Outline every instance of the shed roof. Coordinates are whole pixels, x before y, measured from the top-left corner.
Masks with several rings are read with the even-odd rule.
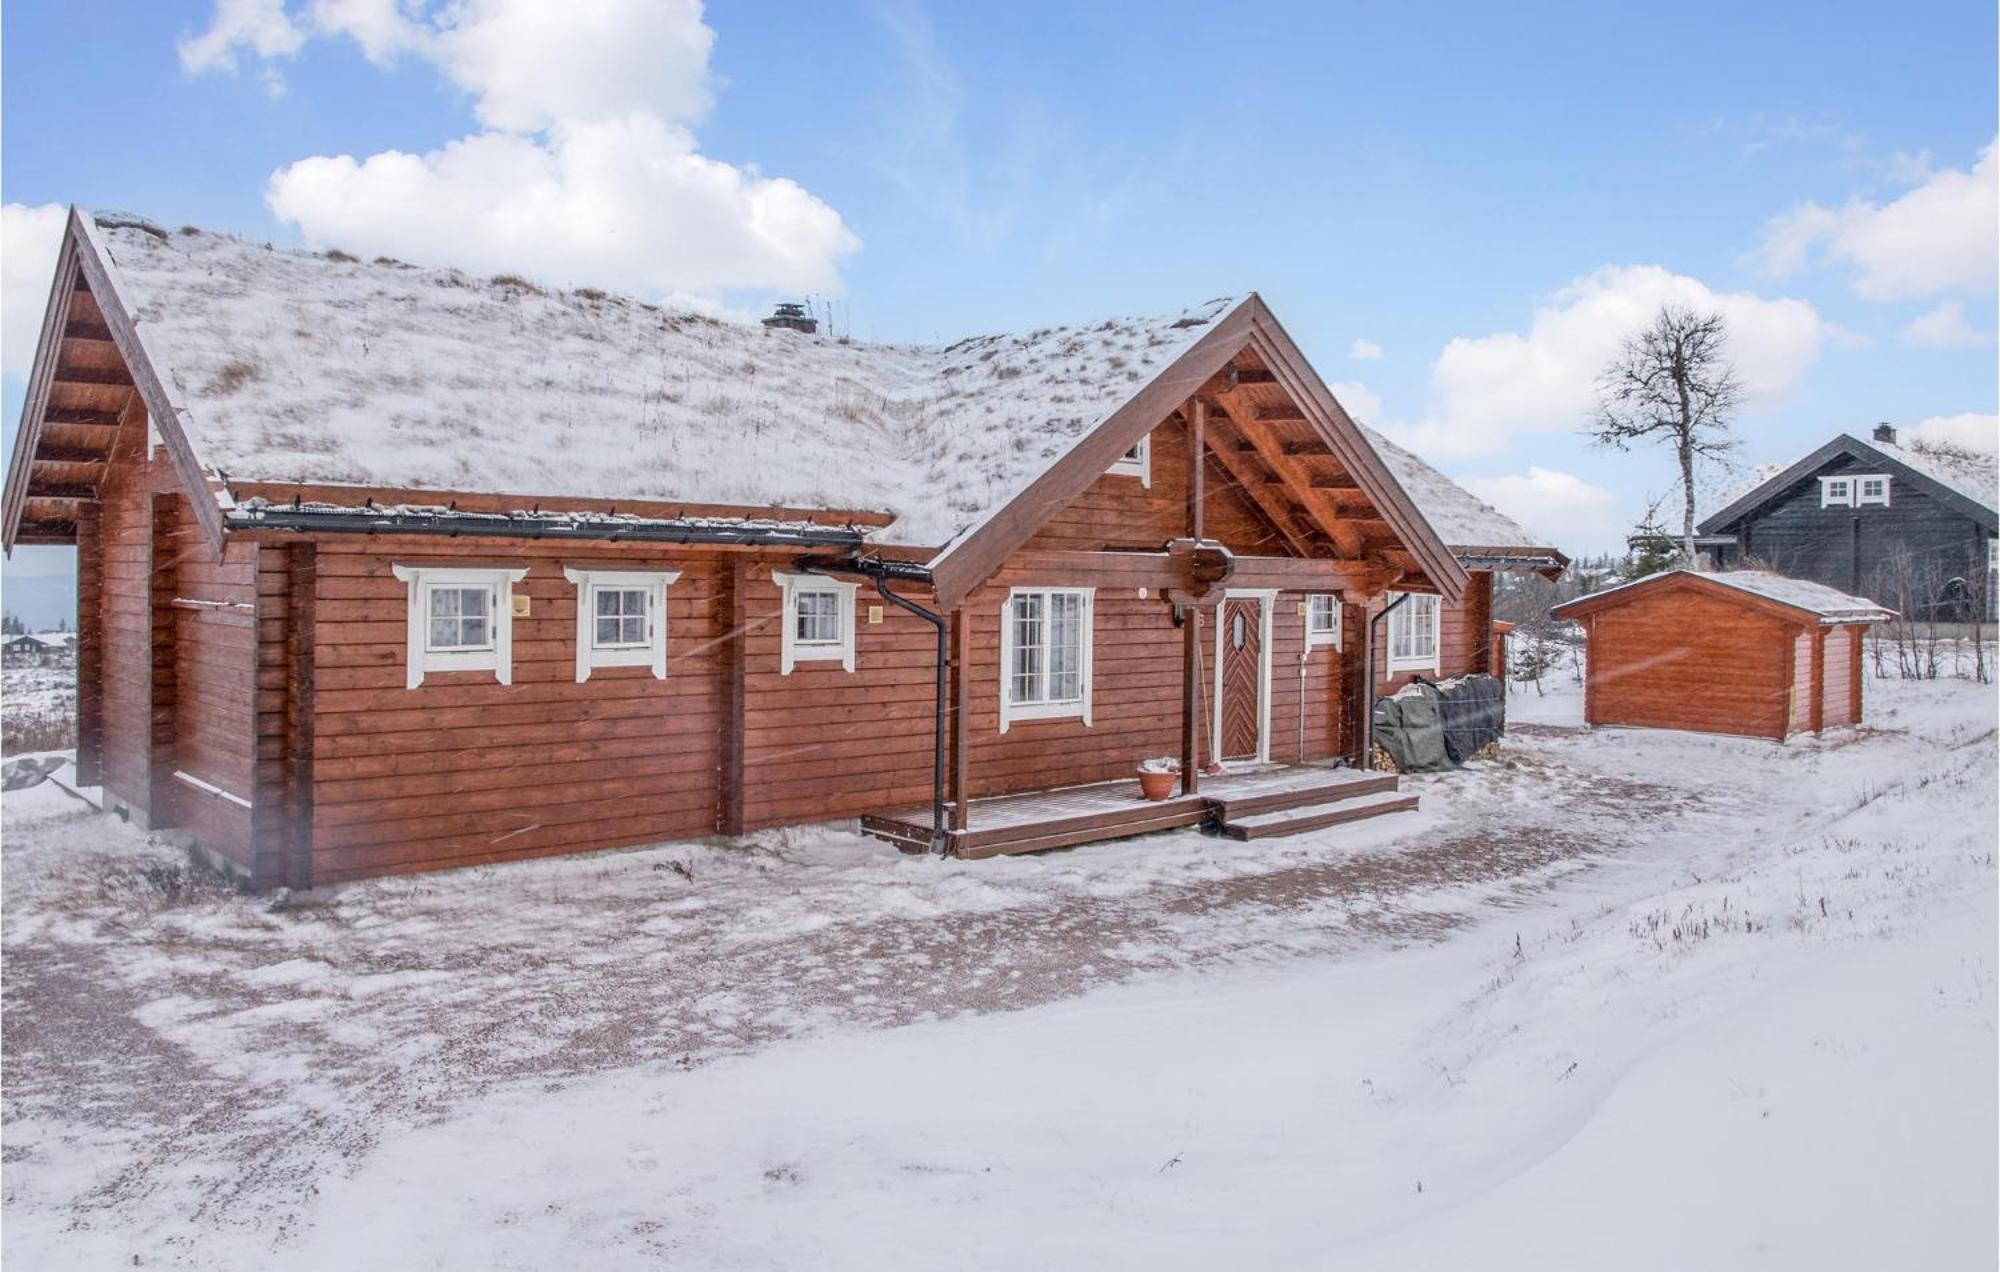
[[[1642,594],[1667,587],[1688,585],[1716,590],[1717,594],[1766,606],[1775,605],[1794,614],[1827,625],[1873,622],[1895,617],[1894,612],[1866,598],[1855,597],[1819,583],[1762,571],[1701,572],[1682,568],[1661,572],[1580,597],[1557,607],[1551,612],[1558,618],[1569,618],[1617,605]]]

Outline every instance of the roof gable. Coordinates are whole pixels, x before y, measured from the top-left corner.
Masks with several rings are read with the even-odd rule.
[[[1984,477],[1970,471],[1959,472],[1927,453],[1899,446],[1881,447],[1842,433],[1793,464],[1741,494],[1722,509],[1701,521],[1697,530],[1703,534],[1727,533],[1842,455],[1870,468],[1880,468],[1915,484],[1946,507],[1991,529],[2000,529],[2000,512],[1996,512],[1990,465]]]

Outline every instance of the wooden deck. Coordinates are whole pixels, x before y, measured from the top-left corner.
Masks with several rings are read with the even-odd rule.
[[[950,832],[952,854],[969,858],[1039,851],[1202,824],[1239,839],[1291,833],[1416,807],[1416,796],[1398,794],[1396,775],[1308,765],[1279,766],[1202,778],[1197,795],[1176,795],[1164,801],[1145,801],[1136,778],[1125,780],[972,800],[967,829]],[[929,808],[863,815],[861,829],[910,850],[927,849],[932,831]]]

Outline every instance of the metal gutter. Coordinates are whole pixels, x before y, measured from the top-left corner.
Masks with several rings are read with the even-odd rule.
[[[618,517],[614,514],[496,513],[443,510],[357,508],[344,509],[268,506],[239,508],[226,513],[225,526],[232,531],[273,530],[302,533],[413,534],[453,537],[482,536],[581,541],[623,541],[756,546],[858,549],[864,542],[864,532],[854,527],[823,526],[810,523],[744,521],[719,519]]]

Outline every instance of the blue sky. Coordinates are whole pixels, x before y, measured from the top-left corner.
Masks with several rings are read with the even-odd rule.
[[[1838,430],[1966,416],[1928,429],[1993,444],[1995,9],[1987,2],[1888,10],[1878,5],[1682,4],[1671,10],[1590,5],[1214,5],[689,4],[599,0],[603,31],[554,34],[515,0],[476,0],[456,15],[398,13],[389,0],[130,4],[14,0],[6,12],[1,192],[8,206],[7,438],[20,408],[20,313],[40,310],[29,208],[73,201],[287,243],[339,246],[686,298],[752,312],[780,293],[825,296],[857,337],[929,341],[1261,291],[1347,405],[1574,551],[1606,548],[1672,476],[1665,453],[1607,454],[1581,440],[1590,375],[1609,343],[1667,296],[1720,307],[1739,334],[1738,365],[1757,390],[1739,425],[1745,463],[1789,460]],[[536,187],[569,214],[519,215]],[[623,207],[600,233],[581,223],[597,207]]]

